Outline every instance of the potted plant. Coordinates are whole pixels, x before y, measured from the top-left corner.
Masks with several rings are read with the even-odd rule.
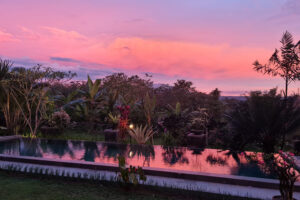
[[[120,115],[114,115],[111,113],[108,114],[110,125],[111,128],[108,128],[104,130],[105,140],[106,141],[117,141],[117,137],[119,130],[118,131],[118,126],[120,119]]]

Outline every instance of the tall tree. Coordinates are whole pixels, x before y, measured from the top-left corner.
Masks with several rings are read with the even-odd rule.
[[[284,95],[285,99],[287,98],[288,94],[288,87],[291,82],[295,81],[300,79],[300,65],[299,67],[300,61],[298,54],[299,56],[300,45],[300,41],[298,41],[295,45],[294,40],[292,34],[287,31],[283,34],[281,41],[280,40],[281,45],[280,50],[276,49],[270,58],[268,63],[264,65],[261,64],[256,60],[253,65],[254,65],[254,70],[255,70],[264,74],[267,74],[273,76],[277,76],[282,77],[285,81],[285,90]]]
[[[47,107],[51,101],[48,96],[49,86],[55,82],[74,77],[76,74],[69,72],[65,72],[55,71],[49,67],[43,67],[40,65],[27,69],[23,68],[16,68],[12,69],[11,74],[11,78],[9,82],[10,93],[11,97],[14,101],[20,110],[22,116],[26,124],[30,131],[31,136],[36,136],[39,127],[42,123],[47,117]]]

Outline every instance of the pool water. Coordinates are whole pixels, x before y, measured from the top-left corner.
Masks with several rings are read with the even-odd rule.
[[[86,161],[98,163],[103,163],[118,164],[118,156],[121,155],[125,157],[127,164],[137,166],[189,171],[196,172],[202,172],[218,174],[234,175],[254,177],[273,178],[274,176],[264,173],[263,171],[257,164],[250,162],[241,155],[231,154],[227,151],[223,151],[215,149],[194,149],[182,147],[166,147],[155,145],[132,145],[98,142],[79,141],[59,140],[35,139],[22,138],[18,139],[0,142],[0,154],[19,156],[28,156],[44,158],[67,160]]]

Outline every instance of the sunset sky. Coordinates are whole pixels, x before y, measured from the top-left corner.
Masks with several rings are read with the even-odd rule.
[[[278,86],[282,88],[283,80],[261,75],[252,70],[252,63],[257,59],[264,63],[276,48],[280,46],[279,41],[284,31],[289,30],[294,36],[295,40],[300,40],[300,0],[294,0],[146,0],[48,0],[0,0],[0,57],[13,60],[16,66],[32,66],[38,63],[64,70],[71,70],[78,73],[77,79],[85,80],[89,73],[94,79],[116,72],[124,72],[130,75],[137,74],[143,77],[145,73],[152,74],[154,83],[173,83],[178,79],[186,79],[192,81],[198,90],[207,92],[217,87],[226,95],[238,95],[250,90],[261,89],[267,89]],[[300,81],[290,86],[296,91],[300,86]]]

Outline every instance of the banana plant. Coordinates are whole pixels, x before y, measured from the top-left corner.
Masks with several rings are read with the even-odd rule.
[[[69,94],[66,96],[62,94],[57,95],[53,97],[53,100],[63,106],[61,107],[63,108],[67,108],[72,106],[76,101],[74,101],[75,97],[78,95],[78,91],[76,90],[74,91],[73,91]]]
[[[88,78],[88,82],[87,80],[88,87],[88,91],[78,90],[79,93],[83,96],[86,101],[88,101],[93,104],[94,103],[103,99],[102,95],[103,91],[99,88],[101,88],[101,80],[99,79],[97,79],[93,82],[90,77],[89,75]]]
[[[90,77],[89,75],[88,77],[88,82],[87,80],[88,89],[87,91],[79,90],[78,89],[78,93],[83,96],[80,100],[74,101],[76,102],[71,101],[70,104],[76,104],[76,108],[77,112],[81,112],[85,117],[91,124],[91,132],[94,128],[95,122],[96,122],[102,109],[103,105],[104,97],[104,92],[102,88],[101,90],[101,81],[102,80],[98,79],[93,82]]]
[[[168,104],[166,109],[162,115],[167,116],[174,115],[178,117],[182,116],[184,117],[188,115],[189,113],[189,109],[186,109],[182,110],[181,105],[179,102],[177,102],[175,107],[171,106],[173,105]]]

